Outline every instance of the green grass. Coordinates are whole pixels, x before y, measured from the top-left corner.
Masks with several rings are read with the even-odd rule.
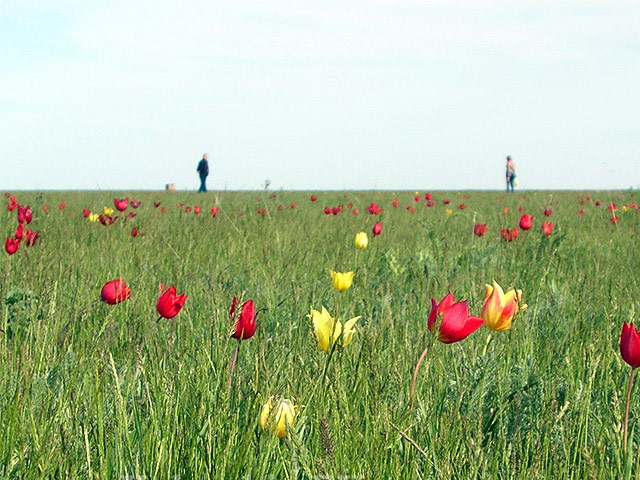
[[[504,196],[497,192],[434,193],[437,204],[432,209],[414,201],[412,192],[399,192],[400,207],[392,208],[392,193],[350,192],[318,193],[319,200],[312,204],[307,193],[278,192],[275,200],[267,193],[49,193],[19,192],[19,202],[34,208],[32,227],[42,233],[36,246],[0,256],[1,325],[7,334],[0,334],[0,478],[244,478],[249,479],[364,478],[444,478],[533,479],[635,478],[639,476],[637,421],[640,406],[635,390],[631,407],[631,453],[626,460],[622,452],[622,418],[629,367],[620,359],[618,344],[622,321],[635,321],[640,294],[638,241],[640,216],[633,208],[619,213],[620,224],[611,224],[607,204],[640,201],[630,192],[591,192],[592,200],[578,205],[588,192],[530,192]],[[431,296],[439,300],[449,291],[470,303],[472,314],[479,314],[486,284],[495,278],[504,288],[522,288],[528,310],[518,316],[511,331],[491,334],[484,327],[458,344],[435,343],[420,371],[413,409],[408,408],[411,376],[418,357],[431,338],[426,326]],[[307,314],[323,305],[343,319],[363,315],[352,344],[334,353],[325,385],[320,384],[327,354],[317,349]],[[228,309],[233,295],[254,299],[261,312],[257,334],[241,344],[231,392],[226,387],[235,341],[229,337]],[[300,409],[293,429],[281,441],[258,427],[260,408],[272,394],[293,399]],[[117,196],[132,195],[142,202],[136,216],[107,227],[81,218],[84,206],[99,213]],[[175,319],[156,322],[155,304],[161,282],[189,295],[185,307]],[[133,291],[130,299],[113,307],[99,301],[102,284],[121,276]],[[534,217],[534,227],[510,244],[502,240],[498,228],[517,226],[520,206]],[[327,270],[356,270],[354,285],[344,294],[332,289]],[[384,232],[361,251],[352,246],[355,233],[370,230],[379,218]],[[0,225],[5,236],[13,235],[17,217],[2,207]],[[540,230],[545,206],[553,209],[554,234],[547,239]],[[490,225],[484,238],[472,237],[473,219]],[[384,208],[381,216],[366,214],[366,205],[374,200]],[[204,208],[198,216],[176,207],[178,201]],[[345,205],[338,217],[322,213],[323,206]],[[163,214],[151,204],[158,197],[167,211]],[[361,211],[356,217],[346,207],[350,201]],[[208,213],[213,205],[221,207],[216,219]],[[131,238],[133,225],[146,235]],[[420,452],[392,424],[420,447]],[[404,205],[417,207],[412,215]]]

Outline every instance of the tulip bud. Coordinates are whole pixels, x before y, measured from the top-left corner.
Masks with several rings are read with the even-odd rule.
[[[131,291],[122,279],[117,279],[105,283],[101,290],[101,300],[109,305],[113,305],[122,302],[130,297]]]
[[[174,318],[180,312],[184,305],[187,296],[186,294],[180,295],[176,295],[176,289],[173,285],[161,294],[157,302],[156,308],[160,316],[169,319]],[[161,283],[161,289],[164,287]]]
[[[234,325],[234,330],[231,336],[234,338],[245,340],[250,338],[255,334],[257,327],[257,315],[255,312],[255,308],[253,300],[249,300],[242,305],[240,314]],[[231,320],[235,317],[235,312],[238,301],[238,297],[234,297],[232,303],[229,314]]]
[[[361,249],[365,249],[368,245],[368,238],[366,233],[364,232],[360,232],[356,235],[355,240],[355,244],[356,248]]]
[[[520,220],[519,225],[522,230],[528,230],[531,228],[532,224],[533,217],[531,215],[527,214],[523,214]]]
[[[8,254],[11,255],[15,254],[19,247],[20,242],[14,238],[12,237],[7,237],[5,243],[5,249]]]
[[[376,236],[380,235],[382,232],[382,223],[378,221],[373,225],[372,232],[374,236]]]
[[[277,401],[271,396],[262,408],[259,420],[260,427],[264,430],[270,430],[277,435],[278,438],[283,438],[286,434],[287,427],[292,427],[294,423],[297,412],[297,408],[291,400],[285,399]]]
[[[622,328],[620,343],[620,352],[624,361],[634,368],[640,367],[640,336],[633,323],[629,324],[625,321]]]
[[[351,286],[353,281],[354,275],[354,271],[346,272],[342,273],[329,270],[330,275],[332,279],[332,286],[337,290],[342,292],[348,290]]]

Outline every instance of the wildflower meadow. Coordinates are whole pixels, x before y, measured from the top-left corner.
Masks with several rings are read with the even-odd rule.
[[[640,339],[635,326],[640,315],[639,260],[640,196],[633,191],[581,192],[291,192],[266,190],[254,192],[6,192],[0,205],[3,250],[0,256],[0,478],[121,479],[612,479],[640,477],[640,398],[633,378],[640,363]]]

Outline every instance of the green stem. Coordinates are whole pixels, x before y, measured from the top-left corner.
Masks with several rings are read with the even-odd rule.
[[[625,455],[627,454],[628,434],[628,423],[630,402],[633,383],[634,377],[636,372],[636,368],[633,368],[630,375],[629,380],[627,392],[626,405],[625,410],[624,429],[624,433],[623,442]]]

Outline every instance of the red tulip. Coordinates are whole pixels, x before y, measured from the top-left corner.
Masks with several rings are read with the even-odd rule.
[[[543,213],[544,213],[544,215],[548,217],[552,215],[553,211],[550,209],[545,209]]]
[[[134,227],[131,232],[131,236],[135,238],[138,236],[139,232],[137,227]]]
[[[155,208],[156,208],[160,207],[161,203],[162,202],[156,201],[154,201],[153,204]]]
[[[469,310],[467,301],[456,302],[452,294],[448,293],[438,304],[435,299],[431,298],[432,307],[428,319],[428,328],[432,332],[438,320],[439,320],[438,340],[444,343],[454,343],[462,340],[474,332],[482,326],[484,322],[482,318],[469,316]]]
[[[17,214],[18,222],[20,223],[24,223],[28,224],[31,223],[32,219],[32,211],[30,207],[29,206],[23,207],[19,205],[18,204],[17,210],[18,208]]]
[[[37,240],[39,235],[39,231],[33,231],[29,228],[25,233],[25,245],[28,247],[34,246]]]
[[[369,214],[374,215],[380,214],[382,212],[382,208],[377,205],[377,203],[373,202],[367,206],[367,212],[368,210]]]
[[[338,207],[333,207],[332,212],[333,215],[338,215],[341,209]]]
[[[21,223],[19,223],[15,231],[14,237],[17,241],[21,241],[23,237],[24,233],[23,224]]]
[[[600,206],[601,204],[601,202],[600,201],[596,201],[595,204],[595,206]]]
[[[258,209],[257,212],[259,215],[264,216],[267,214],[267,209]]]
[[[106,215],[102,215],[101,213],[98,218],[101,224],[105,226],[108,226],[113,224],[117,219],[117,217],[113,217]]]
[[[404,208],[407,208],[405,209],[412,213],[415,213],[415,208],[409,205],[408,205]]]
[[[234,296],[232,300],[232,301],[229,312],[229,319],[232,320],[234,319],[235,315],[236,308],[239,301],[238,297],[236,297]]]
[[[354,215],[357,215],[361,212],[357,209],[354,209],[353,212]]]
[[[193,209],[189,206],[186,206],[184,209],[184,210],[186,213],[190,213],[192,210]]]
[[[284,206],[280,204],[281,205],[278,205],[277,209],[280,211],[284,210]]]
[[[518,211],[522,212],[524,209],[524,207],[522,206],[518,206]]]
[[[617,205],[613,203],[610,203],[607,208],[608,208],[609,211],[613,213],[617,211],[618,209]]]
[[[399,201],[395,198],[394,198],[392,203],[394,208],[398,207],[399,205]]]
[[[382,223],[378,221],[373,225],[372,232],[373,236],[377,236],[381,234],[382,232]]]
[[[127,209],[128,205],[128,198],[116,199],[118,198],[114,199],[114,204],[115,208],[119,211],[123,211]]]
[[[291,205],[290,203],[290,209],[296,209],[297,205],[296,203],[292,203]]]
[[[416,202],[420,202],[421,200],[421,196],[419,195],[415,195],[414,197],[414,201]]]
[[[577,213],[580,215],[582,215],[586,212],[585,211],[584,209],[580,209]]]
[[[5,243],[5,249],[7,253],[11,255],[15,253],[18,250],[20,241],[12,237],[7,237]]]
[[[432,207],[435,206],[435,201],[431,200],[430,200],[426,202],[426,206],[428,207]]]
[[[527,214],[523,214],[520,220],[519,225],[522,230],[529,230],[532,226],[532,222],[533,218],[531,215]]]
[[[615,224],[619,223],[619,217],[614,216],[610,218],[610,220],[612,224]]]
[[[132,198],[131,200],[131,204],[132,208],[136,209],[140,207],[141,203]]]
[[[242,305],[240,313],[234,324],[234,330],[231,336],[234,338],[245,340],[251,338],[255,333],[257,327],[257,323],[256,321],[257,317],[253,300],[249,300]],[[230,312],[230,318],[233,320],[235,312],[235,308],[238,302],[237,297],[234,297],[232,304],[232,309]]]
[[[460,203],[459,205],[459,209],[462,210],[466,209],[466,204],[464,203]]]
[[[48,212],[50,208],[48,205],[43,205],[42,209],[44,212]]]
[[[324,212],[326,215],[330,215],[332,213],[332,209],[330,207],[326,207],[324,208]]]
[[[502,237],[505,241],[510,242],[514,241],[518,236],[519,232],[518,228],[514,228],[510,230],[505,228],[501,228],[500,230]]]
[[[84,208],[83,211],[83,216],[84,218],[88,218],[91,212],[90,213],[90,209],[86,208]]]
[[[446,199],[444,199],[442,203],[446,205],[450,204],[450,200]]]
[[[176,295],[176,288],[172,285],[160,295],[156,305],[157,311],[162,317],[169,319],[173,318],[180,312],[184,305],[187,296],[186,294],[180,295]],[[161,289],[163,289],[165,285],[161,284]]]
[[[547,236],[549,236],[552,234],[554,227],[554,225],[555,224],[544,221],[542,225],[542,229],[543,233]]]
[[[426,193],[425,196],[425,200],[427,201],[431,201],[433,197],[431,193]]]
[[[622,328],[620,343],[620,352],[624,361],[634,368],[640,367],[640,336],[633,323],[629,324],[625,321]]]
[[[201,207],[199,205],[195,205],[197,206],[194,206],[194,214],[199,214],[201,211]]]
[[[484,235],[486,232],[487,228],[487,224],[484,224],[476,223],[473,228],[473,232],[476,236],[480,237]]]
[[[317,200],[317,196],[315,195],[311,195],[310,200],[312,201],[310,202],[315,202]]]
[[[122,302],[130,297],[131,291],[122,279],[117,279],[105,283],[101,290],[101,300],[106,303],[112,305]]]
[[[14,203],[11,203],[7,205],[7,209],[8,211],[12,211],[16,209],[18,205]]]
[[[58,207],[60,211],[64,210],[66,207],[66,201],[65,203],[64,201],[60,203]]]

